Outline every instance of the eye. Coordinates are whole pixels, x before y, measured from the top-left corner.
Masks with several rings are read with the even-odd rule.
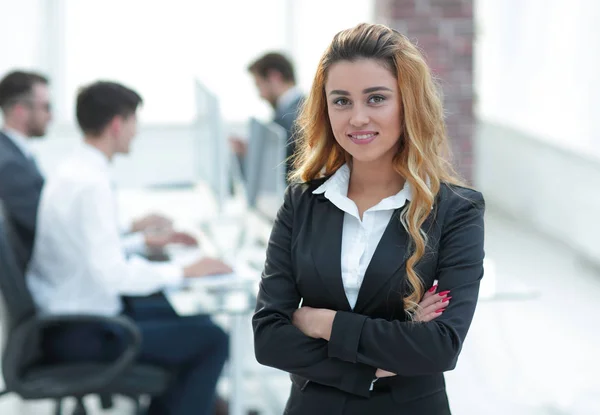
[[[379,95],[374,95],[369,98],[368,102],[373,104],[377,104],[381,103],[387,99],[383,96]]]
[[[345,106],[349,105],[350,101],[346,98],[342,98],[344,97],[336,99],[333,102],[334,105],[339,106]]]

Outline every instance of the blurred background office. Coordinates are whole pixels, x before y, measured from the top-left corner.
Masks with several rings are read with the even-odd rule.
[[[600,117],[597,113],[600,102],[600,2],[589,0],[227,0],[219,1],[151,0],[0,0],[0,77],[15,68],[43,72],[50,80],[53,120],[45,140],[31,142],[38,165],[49,175],[81,138],[75,122],[74,102],[78,87],[99,79],[115,80],[136,89],[145,97],[133,156],[115,160],[114,177],[121,191],[124,214],[141,214],[149,202],[184,225],[198,226],[225,259],[238,255],[241,245],[229,246],[250,220],[237,202],[240,181],[228,141],[230,135],[252,135],[250,118],[266,125],[273,119],[272,108],[260,98],[247,65],[270,50],[285,53],[294,63],[298,88],[307,93],[319,58],[335,33],[363,21],[387,24],[412,38],[423,50],[444,92],[448,129],[458,171],[485,196],[488,208],[486,215],[486,270],[478,310],[456,370],[446,375],[450,399],[455,414],[589,415],[600,413],[600,335],[598,331],[596,303],[600,297]],[[0,398],[0,412],[6,415],[51,413],[49,404],[23,402],[15,396]],[[268,396],[253,394],[249,407],[273,414],[272,400],[285,400],[288,386],[284,375]],[[257,273],[264,244],[245,244]],[[267,199],[268,208],[255,220],[267,229],[277,199]],[[173,192],[201,192],[203,197],[182,196],[190,203],[171,203]],[[250,390],[262,381],[263,375],[245,378],[244,387]],[[278,167],[274,163],[260,174],[269,178]],[[277,194],[279,184],[267,188]],[[199,219],[196,211],[207,212]]]

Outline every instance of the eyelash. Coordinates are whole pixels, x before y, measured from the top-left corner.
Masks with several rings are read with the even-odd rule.
[[[342,107],[347,106],[349,101],[347,98],[339,98],[333,101],[334,105]],[[387,99],[383,96],[379,95],[374,95],[370,97],[369,97],[368,101],[370,104],[373,99],[377,99],[378,101],[376,102],[371,103],[375,105],[376,105],[381,103]],[[340,103],[343,101],[348,102],[345,104]]]

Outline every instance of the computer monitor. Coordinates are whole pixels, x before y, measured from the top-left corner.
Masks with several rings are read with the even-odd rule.
[[[195,90],[196,100],[196,117],[194,122],[197,147],[197,154],[199,178],[208,183],[214,195],[219,211],[221,213],[228,196],[229,182],[230,149],[225,135],[218,97],[200,81],[196,80]]]
[[[286,152],[287,134],[284,128],[274,123],[264,123],[255,118],[250,118],[248,150],[245,162],[247,203],[249,208],[273,220],[282,202],[286,186]]]

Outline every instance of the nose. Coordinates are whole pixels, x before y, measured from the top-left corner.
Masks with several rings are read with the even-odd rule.
[[[350,120],[350,124],[354,127],[360,127],[366,125],[370,121],[367,109],[359,105],[355,105],[352,111]]]

